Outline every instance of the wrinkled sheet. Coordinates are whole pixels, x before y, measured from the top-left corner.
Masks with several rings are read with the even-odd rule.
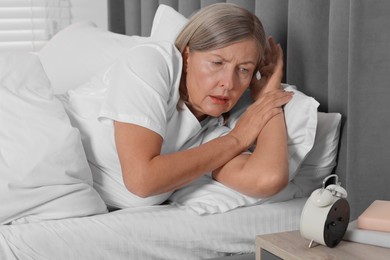
[[[25,224],[0,226],[0,259],[136,259],[202,259],[242,253],[255,252],[255,236],[262,234],[294,230],[299,229],[300,215],[306,198],[277,203],[260,205],[236,209],[227,213],[203,216],[169,205],[144,207],[120,210],[101,215],[89,217],[64,219]]]

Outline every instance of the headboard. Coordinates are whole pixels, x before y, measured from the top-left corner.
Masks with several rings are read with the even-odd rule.
[[[351,208],[351,219],[354,219],[376,199],[390,200],[390,133],[390,118],[388,105],[390,98],[390,52],[389,48],[390,36],[390,2],[386,0],[329,0],[323,1],[301,0],[232,0],[226,1],[212,0],[109,0],[109,18],[110,30],[129,35],[149,36],[155,11],[160,3],[171,6],[187,17],[200,8],[216,2],[226,2],[238,4],[255,13],[262,21],[268,34],[273,35],[285,51],[285,82],[295,85],[306,94],[314,97],[321,103],[319,110],[325,112],[339,112],[343,116],[341,141],[337,166],[335,172],[340,176],[340,180],[349,193],[348,198]]]

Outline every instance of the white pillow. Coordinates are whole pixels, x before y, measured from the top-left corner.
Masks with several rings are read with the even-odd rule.
[[[166,5],[160,4],[155,14],[153,21],[151,32],[151,38],[158,40],[165,40],[174,43],[178,34],[188,21],[184,16],[171,7]]]
[[[299,190],[295,196],[298,197],[304,197],[308,196],[316,189],[321,187],[323,179],[327,176],[332,173],[333,169],[336,165],[340,132],[341,118],[341,114],[337,113],[326,113],[318,112],[318,123],[314,146],[305,159],[293,181],[298,186]]]
[[[294,198],[294,194],[299,190],[294,183],[290,182],[286,188],[277,194],[267,199],[259,199],[247,196],[244,195],[214,180],[208,175],[204,175],[185,187],[174,192],[169,199],[170,203],[178,207],[197,214],[202,215],[214,214],[227,212],[239,207],[248,206],[263,203],[268,203],[286,201]]]
[[[80,139],[79,131],[71,126],[67,115],[61,103],[53,96],[52,89],[37,56],[29,53],[1,53],[0,58],[0,183],[0,224],[31,222],[50,219],[58,219],[91,215],[107,212],[104,202],[92,187],[92,177]]]
[[[54,89],[54,94],[64,94],[67,90],[76,88],[87,81],[96,73],[110,65],[123,55],[127,50],[137,44],[147,40],[149,37],[129,36],[115,33],[98,28],[93,22],[83,21],[71,25],[57,33],[39,52],[39,57],[43,67]],[[153,38],[157,40],[166,40],[173,43],[178,33],[187,21],[185,17],[180,14],[170,7],[165,5],[160,5],[156,12],[151,33]]]
[[[93,22],[83,21],[71,25],[56,34],[39,52],[39,57],[49,79],[54,89],[54,94],[61,94],[84,83],[97,72],[111,64],[123,55],[128,49],[141,42],[145,41],[149,37],[129,36],[115,33],[98,28]],[[170,7],[165,5],[160,5],[156,12],[153,22],[151,37],[157,40],[165,40],[174,43],[176,36],[187,21],[185,17]]]
[[[130,48],[146,39],[145,37],[131,36],[113,33],[96,27],[92,22],[79,22],[69,26],[56,34],[39,52],[39,57],[49,79],[54,89],[54,94],[61,94],[80,85],[90,79],[92,75],[111,64],[119,58]]]
[[[288,139],[289,165],[289,177],[290,181],[287,187],[276,195],[266,199],[259,199],[246,196],[227,187],[213,180],[210,176],[205,176],[198,180],[175,192],[169,199],[171,203],[177,206],[201,215],[208,214],[222,213],[240,207],[264,203],[271,203],[284,201],[292,199],[299,190],[295,183],[290,182],[296,175],[300,166],[314,145],[315,136],[317,125],[317,110],[319,103],[314,99],[297,90],[294,86],[283,84],[283,86],[286,90],[295,92],[293,98],[284,108]],[[232,129],[241,115],[252,102],[249,92],[246,92],[239,101],[231,112],[227,126]]]

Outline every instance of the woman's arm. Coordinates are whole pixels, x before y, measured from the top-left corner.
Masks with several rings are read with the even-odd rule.
[[[283,189],[288,184],[288,162],[287,135],[283,112],[270,119],[258,136],[255,151],[250,155],[243,154],[238,156],[219,169],[213,172],[214,179],[232,188],[250,196],[257,197],[267,197],[273,195]],[[256,101],[248,110],[251,110],[253,106],[257,106],[265,102],[265,97],[281,90],[280,83],[282,78],[283,62],[283,57],[281,47],[275,44],[271,37],[269,40],[270,47],[266,52],[266,60],[261,71],[262,77],[261,81],[256,83],[252,88],[252,95]]]
[[[286,103],[291,99],[291,94],[280,91],[270,93],[264,100],[268,102],[263,102],[258,106],[253,108],[265,111],[259,121],[256,110],[252,113],[247,113],[246,120],[241,119],[238,127],[235,131],[231,131],[228,135],[220,137],[194,148],[174,153],[163,155],[160,154],[163,140],[160,135],[146,128],[128,123],[114,122],[115,132],[115,141],[121,165],[124,182],[128,190],[141,197],[146,197],[174,190],[187,184],[204,174],[221,167],[234,158],[242,158],[237,156],[253,144],[260,131],[271,118],[277,118],[277,115],[281,113],[281,106]],[[257,123],[258,127],[252,127],[254,119]]]
[[[232,136],[226,136],[215,139],[198,147],[187,150],[165,155],[160,155],[162,140],[161,136],[150,130],[136,125],[127,123],[115,122],[115,136],[116,144],[121,165],[124,182],[128,190],[141,197],[146,197],[174,190],[187,184],[200,176],[217,168],[224,164],[232,158],[236,156],[244,149],[236,138]]]
[[[288,182],[288,159],[286,133],[283,114],[278,114],[270,120],[260,133],[257,140],[255,151],[251,154],[242,154],[236,157],[219,169],[213,172],[213,178],[227,186],[249,196],[262,198],[263,197],[268,197],[275,194],[284,188]]]

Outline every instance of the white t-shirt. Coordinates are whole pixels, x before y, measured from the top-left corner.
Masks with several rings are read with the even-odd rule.
[[[124,185],[118,156],[115,145],[113,121],[132,123],[145,127],[159,134],[163,139],[161,154],[171,153],[197,146],[227,132],[228,128],[222,125],[223,121],[222,117],[206,119],[200,123],[185,105],[177,109],[179,98],[179,86],[182,68],[182,58],[180,53],[170,42],[154,42],[148,41],[140,44],[130,49],[123,58],[79,88],[68,93],[68,97],[65,103],[72,122],[80,129],[83,143],[94,178],[94,186],[108,205],[119,208],[159,204],[163,202],[170,196],[170,192],[146,198],[141,198],[129,192]]]
[[[99,120],[104,123],[111,123],[117,121],[136,124],[152,130],[161,136],[164,140],[161,153],[163,154],[175,152],[184,149],[200,144],[202,140],[199,135],[202,129],[201,125],[196,118],[184,104],[178,110],[177,106],[179,99],[179,86],[182,68],[182,58],[180,53],[170,42],[163,42],[142,44],[133,48],[123,59],[111,67],[105,77],[105,82],[108,86],[107,93],[99,115]],[[210,126],[209,120],[218,126],[218,119],[207,119],[203,124]]]

